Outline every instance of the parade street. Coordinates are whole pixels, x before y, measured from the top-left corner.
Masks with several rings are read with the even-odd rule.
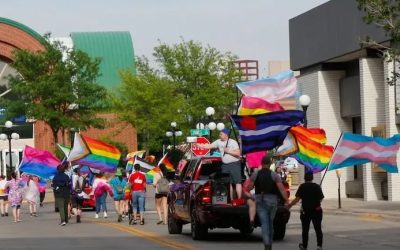
[[[209,230],[208,240],[202,241],[193,241],[190,234],[190,225],[185,225],[181,235],[168,235],[167,226],[156,225],[157,219],[152,198],[148,194],[146,205],[147,209],[145,225],[128,225],[126,218],[122,223],[117,223],[117,218],[113,210],[113,202],[108,198],[109,215],[107,219],[94,219],[94,212],[85,211],[82,217],[82,224],[76,224],[74,216],[66,227],[59,226],[59,214],[54,212],[54,204],[50,202],[45,203],[44,207],[40,209],[38,217],[30,217],[24,203],[22,210],[22,222],[14,223],[11,217],[0,217],[0,238],[1,244],[0,249],[210,249],[263,249],[260,227],[256,229],[252,235],[246,238],[242,237],[238,230],[228,229]],[[326,213],[323,220],[324,240],[324,249],[400,249],[400,239],[398,235],[400,228],[399,222],[366,215],[349,215]],[[301,228],[298,212],[294,211],[288,225],[285,240],[274,243],[274,249],[297,249],[300,240]],[[316,249],[315,235],[311,227],[309,249]],[[48,197],[53,194],[48,193]]]

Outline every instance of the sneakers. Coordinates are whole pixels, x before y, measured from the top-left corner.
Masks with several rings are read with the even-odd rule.
[[[105,211],[103,217],[105,218],[109,217],[107,215],[107,211],[106,213]]]
[[[118,217],[117,221],[120,222],[122,221],[122,215],[118,215]]]
[[[308,249],[304,247],[302,243],[299,244],[299,249],[301,250],[305,250]]]
[[[322,250],[322,246],[317,246],[317,250]]]
[[[62,226],[66,226],[68,224],[66,222],[62,222],[61,225]]]
[[[77,215],[76,220],[77,223],[81,223],[81,216],[79,215]]]
[[[96,220],[97,218],[98,220],[99,216],[96,212],[95,217]]]

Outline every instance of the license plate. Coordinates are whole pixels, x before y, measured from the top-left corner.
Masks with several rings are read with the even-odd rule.
[[[213,204],[226,204],[227,202],[227,196],[213,196],[212,199]]]

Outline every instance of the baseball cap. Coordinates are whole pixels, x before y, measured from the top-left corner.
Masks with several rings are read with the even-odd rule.
[[[230,130],[227,128],[225,128],[221,130],[221,132],[227,135],[230,135]]]
[[[119,168],[118,168],[115,174],[115,176],[122,176],[122,170]]]

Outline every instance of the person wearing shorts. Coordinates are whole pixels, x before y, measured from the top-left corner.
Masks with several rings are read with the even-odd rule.
[[[8,191],[6,187],[7,183],[7,181],[4,175],[1,175],[0,178],[0,209],[1,215],[2,217],[7,216],[8,216]]]
[[[132,192],[132,200],[133,220],[133,224],[136,224],[137,212],[138,211],[139,211],[140,217],[140,224],[144,226],[144,210],[146,186],[146,178],[144,174],[140,172],[140,165],[135,163],[134,168],[135,172],[131,175],[129,179],[129,183],[131,184]]]
[[[234,198],[233,193],[233,184],[235,187],[236,193],[236,197],[240,199],[242,196],[242,170],[240,160],[241,153],[237,141],[229,138],[230,130],[226,128],[222,129],[219,135],[220,139],[217,140],[210,144],[197,144],[198,148],[211,149],[215,148],[219,150],[221,154],[221,158],[223,163],[221,167],[222,169],[222,173],[229,173],[231,186],[230,187],[230,196],[231,200]]]

